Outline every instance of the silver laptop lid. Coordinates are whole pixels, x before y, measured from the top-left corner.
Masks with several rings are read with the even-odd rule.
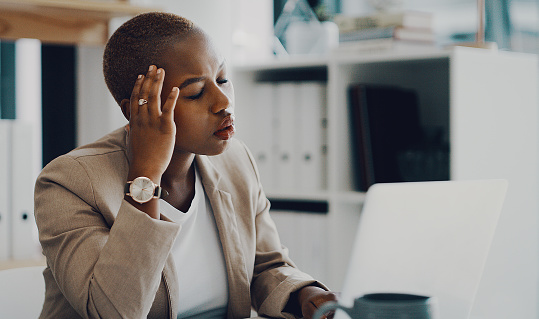
[[[457,319],[469,317],[507,190],[507,180],[482,180],[480,181],[453,181],[375,184],[368,190],[357,233],[341,297],[343,304],[350,306],[353,299],[366,293],[379,292],[398,292],[419,294],[438,297],[441,319]],[[337,318],[347,318],[344,314],[337,312]]]

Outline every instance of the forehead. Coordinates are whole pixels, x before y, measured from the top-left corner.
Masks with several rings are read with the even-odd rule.
[[[223,61],[222,57],[217,51],[208,35],[201,30],[195,29],[171,45],[169,49],[165,51],[161,57],[162,61],[162,66],[165,70],[167,76],[179,76],[187,74],[196,75],[202,75],[208,72],[216,71],[221,65]]]

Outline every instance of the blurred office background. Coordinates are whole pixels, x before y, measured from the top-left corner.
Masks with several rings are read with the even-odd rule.
[[[123,121],[121,113],[116,109],[101,79],[100,67],[102,47],[96,46],[43,43],[33,39],[5,40],[0,40],[0,73],[1,77],[0,106],[0,119],[23,119],[35,123],[35,147],[37,154],[43,154],[42,163],[36,164],[36,171],[52,159],[76,146],[93,140]],[[210,0],[190,1],[154,0],[137,0],[130,3],[153,7],[187,16],[194,20],[212,35],[223,52],[235,62],[234,55],[238,56],[235,46],[239,28],[248,26],[238,26],[238,21],[248,21],[253,18],[276,22],[286,0],[262,1],[233,0],[223,1]],[[520,52],[539,53],[539,0],[489,0],[485,1],[486,41],[497,43],[499,49]],[[398,0],[401,9],[429,12],[434,16],[434,28],[437,45],[474,41],[478,21],[476,0]],[[357,15],[373,13],[373,0],[308,0],[309,4],[319,13],[330,19],[337,14]],[[110,22],[111,31],[122,22],[123,18],[116,18]]]
[[[32,169],[36,177],[42,167],[54,158],[80,145],[93,141],[108,132],[126,123],[118,107],[110,95],[104,83],[101,68],[103,44],[90,44],[42,42],[36,39],[2,39],[0,31],[0,119],[17,119],[33,124],[33,145],[35,157]],[[141,0],[119,1],[123,3],[128,2],[134,5],[153,7],[185,16],[193,20],[209,33],[231,64],[242,63],[250,59],[272,58],[271,45],[264,52],[245,50],[245,32],[258,28],[266,34],[260,38],[267,38],[267,31],[278,18],[286,0]],[[534,53],[539,53],[539,0],[486,0],[486,41],[497,43],[500,50]],[[437,45],[444,46],[454,43],[474,41],[478,21],[476,0],[400,0],[400,7],[405,10],[417,10],[434,14],[434,29]],[[360,15],[372,13],[374,9],[371,0],[309,0],[310,5],[319,13],[330,19],[337,14]],[[109,28],[110,33],[129,16],[110,19]],[[104,3],[116,2],[113,0],[100,0]],[[81,0],[95,3],[100,1]]]

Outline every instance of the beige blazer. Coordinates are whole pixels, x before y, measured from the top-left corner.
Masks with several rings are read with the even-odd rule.
[[[128,168],[126,152],[126,134],[124,129],[119,129],[94,143],[79,148],[54,160],[45,167],[35,183],[35,212],[40,241],[48,263],[44,273],[46,292],[41,318],[175,318],[178,310],[178,284],[173,260],[169,255],[176,237],[181,230],[181,226],[171,221],[152,219],[123,200]],[[294,317],[284,310],[291,293],[306,285],[314,284],[325,287],[297,269],[289,258],[286,249],[282,247],[274,224],[269,215],[270,204],[264,194],[253,158],[245,146],[233,139],[228,150],[217,156],[196,156],[196,165],[213,210],[224,254],[227,271],[229,291],[228,318],[250,317],[251,305],[261,316],[280,317]]]

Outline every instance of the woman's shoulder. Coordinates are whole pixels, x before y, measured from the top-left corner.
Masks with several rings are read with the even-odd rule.
[[[41,174],[52,171],[64,171],[68,170],[72,172],[77,170],[77,166],[96,173],[103,172],[105,175],[110,169],[114,170],[118,170],[123,163],[127,164],[127,160],[125,142],[125,133],[123,128],[114,131],[91,143],[78,147],[67,153],[59,156],[46,165]]]
[[[123,127],[113,131],[109,133],[97,140],[91,143],[78,147],[66,154],[67,155],[76,158],[88,156],[94,156],[105,155],[110,153],[119,152],[126,152],[126,133]]]

